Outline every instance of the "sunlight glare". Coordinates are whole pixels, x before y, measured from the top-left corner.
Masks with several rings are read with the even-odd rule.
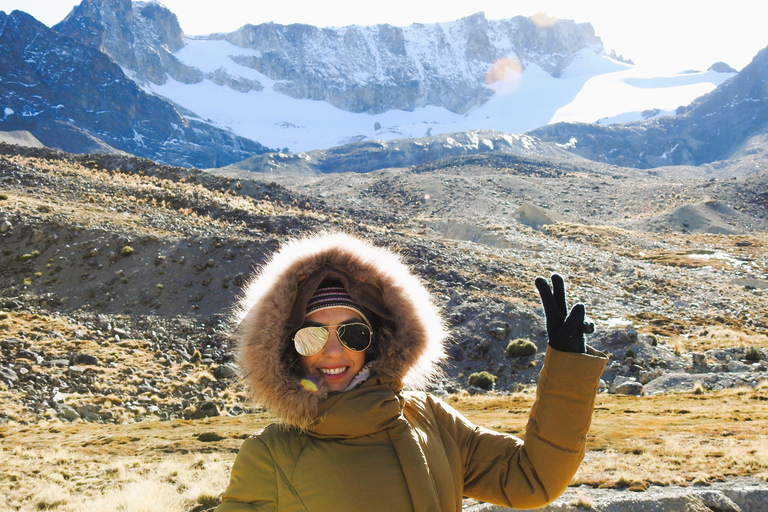
[[[494,62],[486,74],[486,84],[496,93],[503,93],[505,94],[513,92],[519,85],[521,81],[523,68],[521,62],[515,58],[511,58],[505,56]]]
[[[537,28],[542,29],[550,28],[557,23],[558,20],[559,19],[553,16],[549,16],[546,12],[539,12],[528,18]]]
[[[317,392],[319,388],[318,387],[316,383],[312,380],[308,378],[303,378],[305,379],[301,379],[301,385],[307,390],[311,392]]]

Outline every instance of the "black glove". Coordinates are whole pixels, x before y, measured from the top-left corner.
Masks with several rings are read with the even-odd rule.
[[[553,274],[551,278],[553,291],[544,277],[536,277],[535,284],[541,297],[541,301],[545,312],[547,332],[550,346],[561,351],[581,353],[586,353],[584,334],[594,333],[595,328],[594,323],[586,321],[585,305],[579,303],[574,305],[569,314],[567,310],[564,280],[559,274]]]

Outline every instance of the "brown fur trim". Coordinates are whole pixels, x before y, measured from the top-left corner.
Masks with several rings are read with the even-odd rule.
[[[447,333],[442,316],[422,282],[394,252],[374,245],[360,238],[340,232],[325,232],[287,241],[250,280],[236,309],[237,335],[239,360],[246,383],[255,401],[263,403],[285,422],[300,428],[306,428],[315,421],[319,403],[327,396],[327,388],[312,392],[301,385],[301,376],[292,371],[285,355],[291,332],[301,324],[306,301],[322,279],[330,274],[340,279],[355,300],[384,319],[388,327],[376,339],[378,354],[372,373],[387,378],[397,387],[402,385],[412,389],[423,389],[439,372],[439,365],[445,357],[444,345]]]

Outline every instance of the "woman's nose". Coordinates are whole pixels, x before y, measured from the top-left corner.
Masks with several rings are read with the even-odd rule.
[[[344,353],[344,349],[341,343],[335,330],[331,330],[329,333],[329,337],[327,341],[323,351],[325,355],[335,355]]]

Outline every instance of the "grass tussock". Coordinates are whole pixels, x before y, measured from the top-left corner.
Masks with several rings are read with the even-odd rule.
[[[10,458],[11,468],[1,479],[8,490],[5,494],[6,502],[2,510],[45,510],[91,512],[110,510],[145,512],[186,512],[201,505],[203,511],[216,506],[228,482],[231,460],[215,454],[180,455],[168,457],[119,457],[103,463],[78,457],[74,454],[64,468],[60,463],[60,454],[45,450],[23,449]]]

